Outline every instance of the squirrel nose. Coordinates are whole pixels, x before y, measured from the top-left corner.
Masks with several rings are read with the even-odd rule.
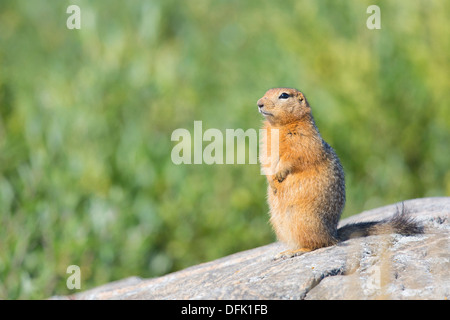
[[[258,108],[261,108],[265,105],[264,104],[261,100],[261,99],[257,101]]]

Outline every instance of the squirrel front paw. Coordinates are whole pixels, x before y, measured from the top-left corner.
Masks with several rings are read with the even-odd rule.
[[[280,183],[285,180],[285,179],[290,172],[288,169],[286,169],[278,171],[275,175],[275,177]]]
[[[291,169],[287,162],[283,161],[279,161],[276,167],[275,179],[280,183],[285,180],[288,174],[290,173]]]

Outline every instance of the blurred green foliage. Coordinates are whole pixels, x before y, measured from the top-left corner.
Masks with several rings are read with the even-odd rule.
[[[410,198],[450,195],[449,137],[450,113],[450,1],[282,1],[173,1],[87,1],[1,0],[0,9],[0,298],[45,298],[55,294],[74,293],[66,288],[66,268],[73,264],[81,266],[83,290],[132,275],[152,277],[274,241],[267,214],[266,183],[257,165],[173,165],[170,156],[172,148],[171,134],[177,127],[193,131],[193,120],[203,120],[203,129],[258,129],[262,121],[255,104],[268,88],[286,86],[300,88],[309,99],[322,136],[335,148],[343,163],[347,179],[347,204],[344,216]],[[368,30],[366,7],[375,3],[381,7],[381,30]],[[71,3],[81,7],[81,30],[68,30],[66,9]]]

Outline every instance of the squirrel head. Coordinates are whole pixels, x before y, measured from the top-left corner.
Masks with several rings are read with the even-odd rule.
[[[267,91],[261,99],[259,99],[257,103],[259,112],[263,115],[270,124],[276,126],[281,126],[289,123],[296,122],[311,115],[311,109],[303,93],[293,88],[275,88]]]

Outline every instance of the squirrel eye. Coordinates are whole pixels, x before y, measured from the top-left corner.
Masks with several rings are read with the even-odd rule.
[[[284,92],[279,96],[279,99],[286,99],[290,97],[290,95]]]

